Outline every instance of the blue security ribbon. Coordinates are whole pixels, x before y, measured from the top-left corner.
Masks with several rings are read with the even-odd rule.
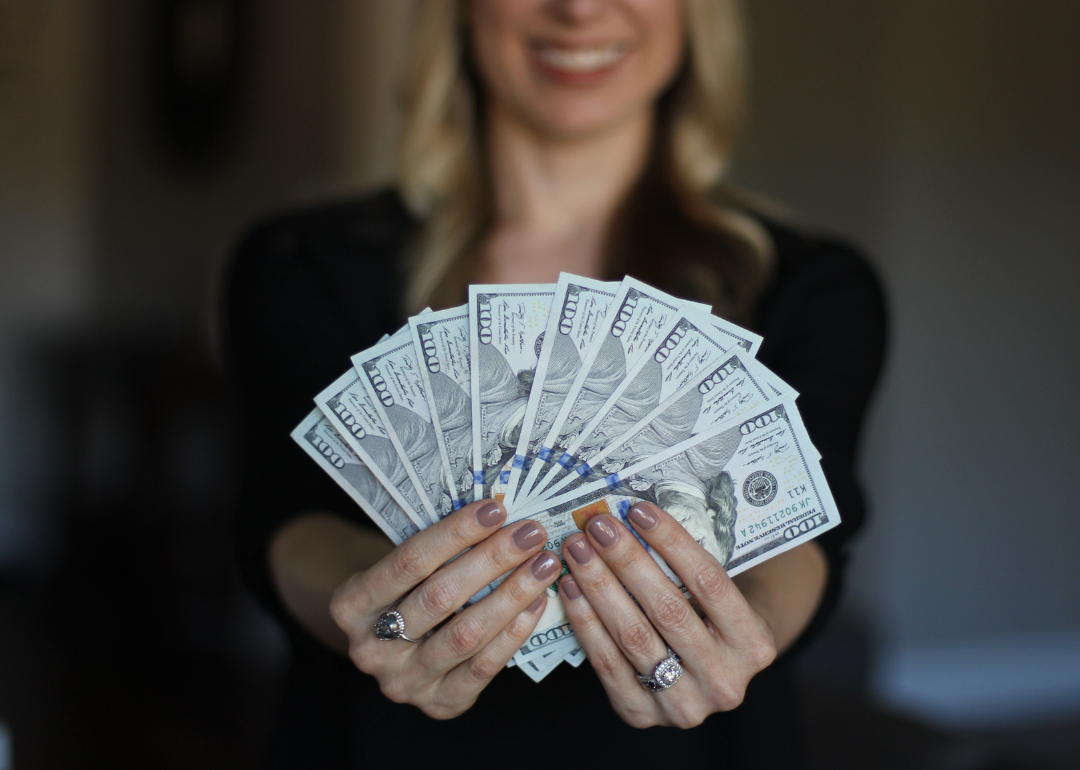
[[[615,473],[605,477],[606,486],[613,491],[615,491],[619,488],[620,480],[619,473]]]
[[[592,469],[590,465],[586,462],[584,462],[575,470],[582,478],[586,478],[590,473]]]
[[[460,498],[453,501],[453,509],[457,510],[467,504],[466,498]]]
[[[484,475],[482,471],[474,471],[474,484],[483,484],[484,480]]]
[[[510,471],[505,470],[501,470],[499,476],[501,483],[505,484],[509,482]]]
[[[545,462],[549,462],[552,454],[554,450],[550,447],[542,446],[538,454],[539,459]]]
[[[515,454],[513,464],[513,468],[518,469],[523,468],[524,464],[526,458],[519,454]]]
[[[575,463],[575,459],[570,453],[565,453],[558,459],[558,464],[569,471]]]

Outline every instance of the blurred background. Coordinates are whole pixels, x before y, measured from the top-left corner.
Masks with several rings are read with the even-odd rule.
[[[408,0],[0,0],[0,768],[254,767],[269,728],[285,651],[278,629],[245,596],[231,563],[229,520],[235,489],[235,434],[218,354],[214,317],[229,249],[252,219],[274,210],[373,188],[392,179],[397,128],[396,95],[410,21]],[[805,223],[846,234],[867,249],[889,290],[893,323],[891,358],[867,428],[862,469],[873,517],[858,544],[843,607],[829,630],[800,662],[807,754],[811,768],[1080,768],[1080,521],[1076,501],[1080,402],[1080,4],[1074,0],[751,0],[754,120],[732,172],[734,181],[786,204]]]

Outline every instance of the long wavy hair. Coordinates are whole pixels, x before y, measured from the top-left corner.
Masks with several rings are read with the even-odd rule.
[[[771,241],[766,231],[736,203],[738,199],[722,182],[731,153],[744,119],[746,68],[745,36],[739,0],[685,0],[687,41],[684,60],[676,77],[659,99],[653,145],[646,169],[614,214],[605,240],[604,276],[615,280],[630,274],[675,294],[711,303],[715,311],[737,321],[751,322],[754,303],[768,278],[772,263]],[[407,80],[405,129],[400,148],[399,181],[406,206],[424,224],[412,251],[405,309],[413,313],[424,306],[445,307],[461,302],[475,269],[481,242],[493,219],[493,204],[480,125],[483,91],[469,61],[461,0],[421,0],[411,51],[417,54]]]

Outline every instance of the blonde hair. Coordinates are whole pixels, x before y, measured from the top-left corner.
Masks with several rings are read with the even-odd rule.
[[[439,306],[457,303],[469,278],[476,245],[491,221],[492,203],[478,127],[479,93],[468,68],[461,0],[422,0],[412,50],[419,53],[408,79],[405,129],[400,148],[399,181],[406,206],[424,224],[415,247],[405,302],[410,313],[428,304]],[[679,74],[663,96],[654,154],[662,168],[660,177],[687,221],[712,232],[743,263],[737,272],[751,278],[747,281],[713,280],[704,293],[745,295],[731,303],[733,311],[755,297],[771,265],[771,240],[758,222],[733,207],[721,182],[745,116],[746,51],[740,0],[685,0],[687,53]]]

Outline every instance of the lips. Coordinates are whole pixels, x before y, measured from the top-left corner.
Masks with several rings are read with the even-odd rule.
[[[570,47],[542,44],[533,45],[533,49],[538,60],[552,70],[570,75],[587,75],[604,71],[614,66],[625,57],[629,49],[627,45],[620,43],[613,43],[600,46],[580,46]]]

